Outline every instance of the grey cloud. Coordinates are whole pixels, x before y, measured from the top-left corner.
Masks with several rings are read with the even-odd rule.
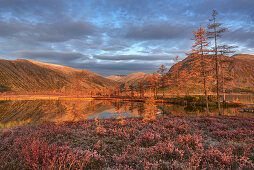
[[[113,62],[115,61],[109,62],[99,62],[92,60],[81,60],[83,61],[78,61],[68,62],[68,61],[60,63],[63,65],[75,68],[88,70],[92,72],[97,73],[103,76],[106,76],[118,74],[128,74],[136,72],[140,72],[151,73],[158,69],[160,67],[158,66],[164,63],[144,62],[139,63],[135,62],[124,62],[126,61],[120,62]],[[170,66],[173,64],[171,63],[165,65]],[[57,64],[60,62],[60,61],[56,62],[53,62]]]
[[[241,45],[245,44],[246,45],[253,48],[254,44],[254,31],[251,30],[253,29],[247,30],[243,28],[239,28],[239,29],[234,30],[230,32],[225,33],[225,34],[222,38],[230,43],[239,43]]]
[[[155,48],[156,49],[151,49],[151,52],[154,53],[163,53],[174,54],[185,53],[186,51],[187,50],[173,49],[169,49]]]
[[[30,23],[23,23],[15,21],[11,21],[7,22],[1,21],[0,24],[0,36],[3,37],[12,37],[18,39],[30,40],[42,42],[62,42],[67,41],[73,39],[81,39],[86,37],[95,33],[97,29],[94,25],[88,22],[82,21],[76,21],[66,20],[61,22],[57,22],[52,24],[39,23],[35,25]]]
[[[60,63],[65,64],[65,62],[74,62],[74,60],[83,59],[88,59],[88,57],[80,53],[76,53],[72,52],[71,53],[63,52],[45,51],[31,51],[26,50],[22,51],[16,51],[15,53],[19,56],[23,58],[30,59],[42,60],[57,61],[62,62]]]
[[[173,58],[171,56],[161,55],[145,55],[147,56],[141,55],[118,55],[114,56],[100,55],[94,55],[93,57],[97,59],[106,60],[169,60]]]
[[[116,51],[121,50],[125,48],[124,46],[114,46],[112,47],[104,47],[100,48],[101,50],[106,51]]]
[[[46,19],[43,17],[46,17],[50,15],[55,17],[48,17],[48,19],[57,20],[62,19],[58,17],[64,12],[67,7],[68,9],[68,5],[65,0],[53,0],[55,1],[49,0],[1,0],[0,3],[0,10],[7,13],[13,15],[11,16],[16,16],[20,17],[21,16],[26,17],[35,16],[41,19]]]
[[[146,24],[139,26],[133,26],[129,27],[125,36],[127,38],[129,38],[139,40],[153,40],[178,39],[183,38],[190,37],[192,32],[192,27],[190,26],[173,24],[171,23],[162,22],[158,22],[156,23]]]
[[[61,42],[66,41],[71,39],[75,39],[84,38],[85,36],[93,34],[96,30],[97,29],[95,26],[88,22],[80,21],[65,21],[67,22],[62,21],[62,22],[51,24],[37,24],[34,29],[33,31],[34,31],[31,35],[40,41],[57,42]]]
[[[242,15],[252,16],[253,18],[254,14],[253,8],[254,4],[254,1],[252,0],[240,0],[242,1],[236,0],[222,0],[224,1],[218,0],[209,1],[211,0],[204,0],[206,1],[201,1],[198,5],[192,4],[194,5],[190,4],[190,8],[194,11],[199,14],[203,13],[208,14],[206,13],[211,13],[211,10],[214,9],[218,10],[219,13],[230,15],[235,17],[233,18],[242,17]],[[233,14],[240,14],[238,15],[231,15]],[[201,5],[204,8],[200,8]]]
[[[102,42],[96,43],[93,41],[93,37],[89,37],[89,39],[81,40],[74,40],[71,42],[70,43],[73,49],[81,50],[81,51],[85,49],[99,50],[106,51],[119,51],[129,46],[121,44],[116,44],[113,42],[106,40],[102,40]],[[106,42],[108,44],[104,45],[106,44],[102,44]]]
[[[157,66],[155,64],[149,63],[131,63],[121,62],[105,63],[91,62],[86,64],[85,65],[85,69],[87,69],[93,72],[98,73],[104,76],[107,76],[117,74],[128,74],[136,72],[152,72],[157,69]],[[84,65],[81,65],[81,68],[84,68]]]
[[[28,28],[26,24],[23,24],[17,21],[13,20],[8,22],[2,21],[0,21],[0,37],[9,37],[18,35],[18,34],[23,31],[21,30],[26,30]]]

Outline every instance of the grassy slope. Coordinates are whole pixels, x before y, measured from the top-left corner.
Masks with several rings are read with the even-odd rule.
[[[75,84],[79,84],[79,90],[85,89],[96,88],[101,88],[110,86],[116,84],[116,82],[105,78],[97,74],[90,72],[86,70],[78,70],[71,68],[63,66],[56,65],[37,62],[36,61],[18,60],[10,61],[12,60],[0,60],[0,90],[3,91],[11,90],[14,91],[45,91],[49,90],[50,91],[62,89],[63,87],[68,90],[69,89],[76,89]]]

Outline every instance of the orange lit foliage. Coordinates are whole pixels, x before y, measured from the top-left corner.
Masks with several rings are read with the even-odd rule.
[[[195,37],[190,40],[194,40],[194,44],[191,49],[193,56],[198,60],[200,60],[200,62],[196,62],[197,65],[198,63],[198,67],[201,68],[201,74],[203,78],[204,92],[206,99],[206,104],[207,114],[209,114],[208,102],[207,85],[207,66],[206,53],[210,50],[207,50],[207,48],[209,45],[208,41],[207,40],[206,30],[200,26],[197,30],[198,31],[193,31],[194,36]],[[200,73],[196,73],[197,76]]]

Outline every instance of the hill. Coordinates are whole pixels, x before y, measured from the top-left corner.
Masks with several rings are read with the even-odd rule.
[[[17,60],[0,60],[0,91],[14,91],[18,92],[31,91],[52,91],[56,90],[67,91],[78,89],[76,90],[85,90],[93,88],[99,88],[99,89],[117,84],[117,82],[105,78],[96,73],[92,73],[87,70],[81,70],[59,65],[37,62],[38,61],[28,60],[19,59]]]
[[[124,83],[128,83],[130,85],[137,85],[140,80],[144,80],[149,74],[150,73],[138,72],[136,73],[132,73],[128,75],[124,76],[120,75],[122,76],[116,75],[109,76],[106,78],[122,83],[122,84]]]
[[[221,76],[223,73],[224,81],[224,87],[226,91],[243,92],[254,92],[254,55],[238,54],[231,57],[224,56],[221,61],[222,61],[223,72],[221,72]],[[177,78],[179,82],[177,88],[179,90],[187,92],[187,91],[192,92],[202,92],[202,79],[200,73],[201,72],[200,67],[196,67],[201,64],[193,56],[189,56],[183,60],[172,66],[168,73],[169,78],[172,82],[176,82]],[[211,91],[215,91],[215,76],[214,78],[215,72],[215,62],[211,62],[212,60],[210,56],[210,62],[208,62],[208,66],[209,90]],[[180,83],[182,86],[182,88],[179,87]]]

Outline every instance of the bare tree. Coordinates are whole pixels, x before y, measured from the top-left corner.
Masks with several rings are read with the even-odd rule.
[[[217,11],[215,10],[213,10],[212,14],[212,18],[208,20],[211,22],[208,26],[209,31],[210,30],[212,30],[207,32],[208,38],[213,38],[214,40],[214,49],[216,65],[216,83],[217,99],[218,109],[219,115],[221,115],[220,102],[220,75],[219,77],[220,69],[220,62],[218,54],[217,38],[221,36],[221,33],[225,32],[227,29],[223,27],[220,26],[223,24],[216,22]]]
[[[231,53],[235,53],[235,50],[234,49],[238,47],[236,46],[232,46],[224,45],[220,45],[222,46],[218,46],[218,51],[220,54],[220,60],[221,76],[221,82],[222,80],[221,84],[223,95],[223,103],[227,102],[226,101],[225,92],[224,84],[225,84],[224,78],[225,78],[224,66],[223,63],[227,62],[227,60],[223,59],[223,55],[224,56]]]
[[[207,34],[205,29],[200,26],[197,30],[198,31],[193,31],[194,36],[195,37],[190,40],[194,40],[195,44],[192,46],[191,51],[193,52],[192,55],[196,56],[201,59],[201,64],[203,80],[204,90],[206,102],[206,111],[208,116],[209,114],[208,98],[207,89],[207,82],[206,67],[207,63],[206,65],[205,53],[209,51],[207,48],[209,45],[208,41],[207,40]]]

